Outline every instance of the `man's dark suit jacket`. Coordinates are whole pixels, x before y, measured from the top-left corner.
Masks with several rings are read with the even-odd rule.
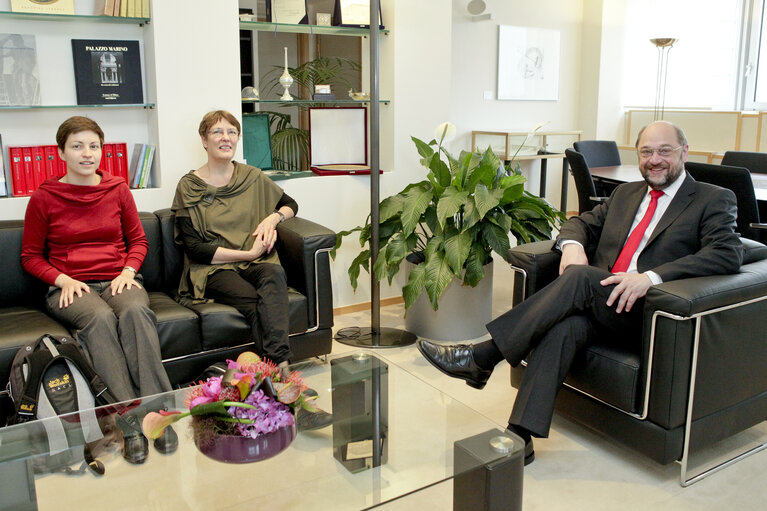
[[[705,183],[697,182],[687,173],[685,180],[657,225],[638,259],[637,266],[640,273],[651,270],[660,276],[664,282],[684,278],[738,272],[743,256],[743,245],[735,231],[737,208],[735,195],[729,190]],[[626,239],[640,204],[647,191],[647,184],[642,181],[623,184],[617,187],[609,199],[592,210],[569,220],[562,227],[558,240],[576,240],[584,246],[591,265],[610,271]]]

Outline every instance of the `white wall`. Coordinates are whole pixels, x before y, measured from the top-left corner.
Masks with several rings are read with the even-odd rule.
[[[452,78],[450,102],[450,119],[457,125],[458,135],[452,145],[456,152],[461,149],[471,149],[471,130],[528,131],[540,122],[548,122],[544,130],[552,131],[580,129],[579,110],[579,85],[581,53],[582,0],[541,0],[534,2],[520,0],[487,0],[487,11],[493,15],[491,20],[473,22],[466,10],[467,1],[453,0],[452,61]],[[497,100],[498,25],[508,25],[559,30],[561,44],[559,78],[559,99],[555,101],[525,101]],[[560,202],[561,164],[559,160],[549,160],[546,198],[558,208]],[[527,189],[537,194],[539,187],[539,162],[523,164],[523,168],[529,180]],[[492,99],[484,99],[486,90],[490,92]]]

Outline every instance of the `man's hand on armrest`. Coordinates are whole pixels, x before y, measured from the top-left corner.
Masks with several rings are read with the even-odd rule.
[[[561,245],[561,256],[559,268],[560,276],[569,265],[589,265],[588,258],[583,247],[580,243],[573,241],[564,241]]]

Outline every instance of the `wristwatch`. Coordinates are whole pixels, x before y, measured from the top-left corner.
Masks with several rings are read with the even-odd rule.
[[[127,270],[128,270],[134,273],[135,274],[137,274],[137,270],[134,268],[130,266],[126,266],[122,269]]]
[[[284,222],[286,219],[285,215],[280,211],[279,210],[275,210],[275,213],[279,215],[280,217],[280,223]]]

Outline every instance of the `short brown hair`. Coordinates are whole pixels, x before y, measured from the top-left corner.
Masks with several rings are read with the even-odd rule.
[[[238,133],[241,132],[241,126],[239,122],[230,112],[222,110],[217,110],[206,113],[205,115],[200,123],[198,132],[202,137],[206,136],[211,127],[223,119],[230,123],[237,129]]]
[[[89,118],[81,116],[73,116],[64,121],[58,128],[56,136],[56,141],[59,149],[64,150],[66,142],[70,135],[84,131],[92,131],[98,135],[101,144],[103,147],[104,139],[104,134],[101,128],[96,122]]]
[[[666,121],[660,120],[662,121],[655,121],[641,128],[638,133],[635,144],[635,147],[638,148],[639,141],[646,128],[653,124],[662,123],[671,126],[676,132],[678,143],[683,147],[688,145],[688,142],[684,132],[680,127],[673,123]]]

